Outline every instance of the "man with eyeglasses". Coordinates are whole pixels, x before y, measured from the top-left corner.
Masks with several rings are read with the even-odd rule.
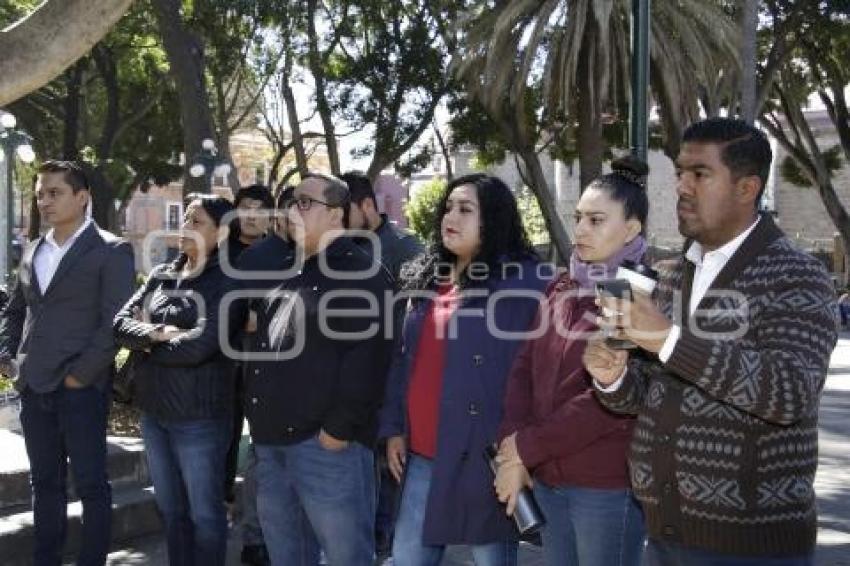
[[[317,563],[322,549],[330,566],[372,566],[374,553],[374,520],[375,508],[373,447],[376,435],[376,418],[391,353],[391,333],[385,322],[385,302],[393,287],[385,271],[345,233],[350,197],[346,184],[335,177],[311,173],[296,188],[291,199],[285,205],[289,231],[295,245],[296,265],[292,274],[258,307],[257,350],[266,360],[252,363],[247,382],[246,409],[257,456],[258,513],[272,564]]]

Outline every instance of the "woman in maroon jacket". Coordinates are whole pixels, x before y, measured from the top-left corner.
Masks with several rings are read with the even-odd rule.
[[[500,499],[508,503],[508,512],[512,512],[517,492],[525,485],[531,485],[548,522],[542,533],[544,561],[548,566],[563,565],[600,566],[639,565],[644,537],[642,514],[631,494],[626,455],[634,419],[607,412],[594,397],[592,381],[581,363],[587,337],[598,329],[595,325],[594,282],[613,277],[623,261],[639,262],[648,246],[642,235],[649,209],[645,186],[648,169],[644,163],[628,158],[613,162],[613,173],[598,177],[584,192],[575,210],[575,247],[570,262],[570,271],[549,285],[546,303],[538,313],[535,328],[546,324],[545,334],[524,344],[517,357],[507,385],[496,486]]]

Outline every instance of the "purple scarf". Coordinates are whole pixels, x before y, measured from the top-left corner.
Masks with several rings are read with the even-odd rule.
[[[570,260],[570,277],[584,289],[594,288],[596,281],[614,278],[618,268],[623,262],[628,261],[639,263],[647,250],[648,244],[643,236],[639,235],[628,243],[609,259],[603,262],[588,263],[581,260],[573,250]]]

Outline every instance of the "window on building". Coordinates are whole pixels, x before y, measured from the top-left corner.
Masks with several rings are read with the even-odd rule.
[[[260,184],[266,184],[266,169],[265,164],[258,164],[255,169],[255,183]]]
[[[166,230],[179,230],[181,224],[183,213],[183,207],[182,203],[176,202],[171,202],[166,204]]]

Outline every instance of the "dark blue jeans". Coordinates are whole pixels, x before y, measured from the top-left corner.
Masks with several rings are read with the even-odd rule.
[[[65,539],[67,518],[67,468],[69,459],[74,479],[75,490],[81,501],[83,510],[82,545],[76,564],[83,566],[101,565],[105,563],[110,540],[111,492],[106,469],[106,428],[108,409],[108,395],[93,387],[70,389],[61,386],[56,391],[42,394],[26,389],[22,395],[21,423],[30,464],[35,530],[33,562],[35,566],[56,566],[60,564]]]
[[[328,566],[372,566],[374,562],[375,481],[373,452],[354,441],[341,451],[328,451],[321,446],[315,436],[294,445],[256,445],[258,494],[257,505],[263,535],[273,566],[315,566],[319,564],[320,547],[324,552]]]
[[[170,566],[224,566],[226,557],[227,526],[226,509],[224,503],[225,461],[233,425],[230,418],[198,420],[179,422],[163,422],[148,414],[142,414],[142,429],[148,463],[154,487],[157,504],[163,516],[166,530]]]
[[[541,534],[545,564],[552,566],[640,566],[642,558],[645,533],[642,513],[638,503],[627,489],[596,489],[567,486],[550,487],[537,480],[534,485],[534,495],[543,512],[547,522]]]
[[[259,546],[265,544],[262,533],[257,512],[257,486],[256,473],[257,459],[253,442],[248,448],[246,460],[242,472],[243,481],[242,486],[241,521],[242,541],[245,546]]]
[[[812,555],[808,555],[792,557],[747,557],[724,554],[693,548],[689,548],[676,544],[650,539],[647,546],[646,559],[647,566],[812,566],[814,562]]]
[[[376,463],[377,499],[376,522],[375,526],[376,536],[376,544],[391,544],[394,527],[395,517],[400,495],[398,483],[391,475],[386,457],[386,443],[382,441],[378,445],[375,458]]]

